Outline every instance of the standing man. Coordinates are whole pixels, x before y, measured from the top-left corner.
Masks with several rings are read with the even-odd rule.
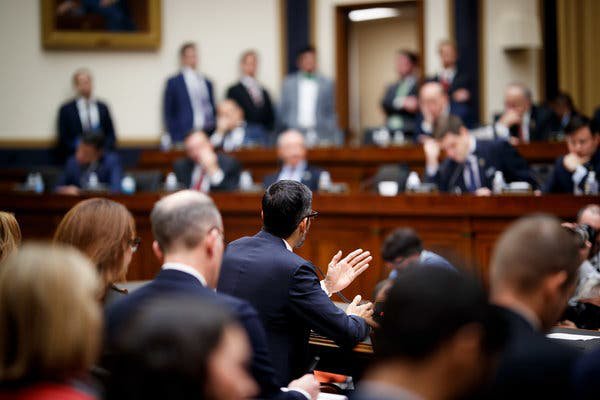
[[[167,81],[164,97],[164,122],[167,130],[174,142],[182,142],[186,134],[192,130],[201,130],[210,134],[214,129],[216,124],[214,99],[212,82],[197,70],[198,58],[196,44],[189,42],[181,46],[180,53],[181,71]]]
[[[337,124],[337,118],[335,106],[335,95],[333,81],[317,73],[316,51],[313,47],[309,46],[299,52],[297,59],[298,72],[288,75],[283,84],[279,117],[279,131],[290,129],[298,129],[306,135],[306,142],[308,147],[321,146],[343,146],[344,137]]]
[[[58,117],[58,130],[59,134],[57,150],[59,161],[63,161],[68,157],[74,154],[83,133],[88,132],[101,133],[105,136],[104,141],[105,148],[108,150],[114,149],[116,142],[115,132],[112,120],[108,106],[103,102],[93,97],[93,92],[92,77],[90,71],[82,68],[77,70],[73,75],[73,85],[77,93],[77,97],[62,105],[59,110]]]
[[[242,109],[244,113],[246,122],[260,126],[267,134],[273,131],[275,116],[270,96],[266,89],[260,83],[256,78],[258,61],[258,56],[255,50],[248,50],[242,54],[240,61],[241,76],[240,81],[232,86],[227,90],[226,97],[235,101]]]
[[[306,238],[312,221],[318,214],[312,210],[312,192],[304,185],[298,182],[286,180],[272,184],[266,191],[262,200],[263,229],[254,236],[241,238],[229,244],[225,253],[218,287],[219,291],[248,301],[257,309],[267,332],[267,339],[274,366],[281,383],[302,375],[308,367],[308,342],[311,329],[334,340],[341,347],[352,348],[369,334],[369,326],[366,320],[371,318],[374,306],[370,303],[360,305],[361,296],[357,296],[344,312],[330,300],[329,296],[344,289],[367,268],[372,258],[369,252],[364,252],[360,249],[348,254],[344,259],[340,250],[331,260],[325,279],[319,283],[315,265],[292,252],[296,248],[300,247]]]

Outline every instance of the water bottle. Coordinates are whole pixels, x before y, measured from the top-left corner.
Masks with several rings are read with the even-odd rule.
[[[136,189],[136,182],[134,178],[130,175],[125,175],[121,181],[121,192],[124,194],[131,195],[135,193]]]
[[[494,194],[502,194],[503,191],[505,186],[505,182],[502,171],[496,170],[498,171],[495,171],[492,185]]]
[[[597,195],[598,193],[598,183],[596,179],[595,171],[589,171],[584,185],[584,190],[586,195]]]
[[[43,179],[41,175],[42,174],[38,172],[34,174],[33,183],[33,189],[35,193],[40,194],[44,192],[44,184]]]
[[[330,174],[326,171],[322,171],[319,176],[318,187],[320,191],[328,191],[330,190],[332,186],[332,182]]]
[[[239,185],[241,191],[250,191],[253,187],[254,183],[251,174],[248,170],[245,170],[240,174]]]
[[[88,189],[91,190],[98,190],[99,188],[99,181],[98,176],[96,172],[92,172],[89,174],[88,181]]]
[[[166,191],[176,191],[178,187],[178,183],[177,178],[174,172],[170,172],[167,176],[165,180],[165,184],[164,187]]]
[[[173,145],[171,137],[169,133],[163,133],[160,138],[160,149],[165,152],[169,151],[172,149],[172,145]]]
[[[24,185],[24,188],[27,190],[34,191],[35,189],[35,173],[29,173],[27,176],[26,181]]]
[[[411,171],[408,176],[406,183],[406,191],[411,191],[413,192],[418,190],[421,185],[421,182],[419,176],[416,171]]]

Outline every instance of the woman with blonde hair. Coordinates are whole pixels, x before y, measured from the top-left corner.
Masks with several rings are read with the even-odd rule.
[[[101,342],[102,312],[98,299],[100,287],[98,276],[89,260],[77,250],[70,247],[35,244],[25,244],[21,249],[7,258],[0,268],[0,364],[0,399],[29,400],[46,400],[54,399],[87,400],[95,398],[84,385],[88,370],[96,360]]]
[[[140,238],[136,237],[135,222],[130,212],[121,204],[105,198],[91,198],[80,202],[67,212],[58,226],[54,236],[54,242],[69,244],[77,248],[87,255],[95,265],[103,284],[103,292],[102,299],[105,305],[111,303],[126,293],[126,290],[118,288],[115,283],[125,279],[128,267],[133,255],[140,243]]]
[[[21,232],[18,224],[13,214],[0,211],[0,262],[7,258],[13,251],[17,249],[21,241]]]

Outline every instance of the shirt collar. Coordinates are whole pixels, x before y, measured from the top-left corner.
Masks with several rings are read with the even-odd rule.
[[[78,96],[76,102],[78,104],[85,105],[86,102],[90,104],[96,103],[95,102],[95,100],[93,96],[92,97],[91,95],[89,99],[87,99],[82,96]]]
[[[194,276],[204,287],[208,287],[206,280],[201,273],[192,267],[181,263],[170,262],[163,264],[162,269],[165,270],[174,270],[178,271]]]
[[[284,239],[281,240],[284,242],[286,248],[291,252],[293,252],[293,249],[288,242]]]
[[[306,160],[302,160],[294,167],[288,164],[285,164],[284,167],[288,169],[290,171],[303,171],[306,169],[307,165],[307,164]]]
[[[473,135],[469,135],[469,155],[474,154],[476,150],[476,147],[477,143],[475,138]]]
[[[250,86],[257,85],[257,80],[253,77],[247,75],[243,75],[240,80],[242,84],[243,84],[246,86]]]
[[[189,76],[192,75],[192,76],[196,76],[200,78],[202,78],[202,74],[196,70],[186,66],[183,66],[181,70],[182,74]]]

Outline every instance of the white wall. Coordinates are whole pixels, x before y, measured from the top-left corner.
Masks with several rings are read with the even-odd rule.
[[[442,40],[446,40],[450,38],[449,13],[449,0],[424,0],[424,16],[425,24],[427,28],[424,33],[425,61],[425,71],[426,75],[432,75],[440,69],[441,65],[438,54],[438,45]]]
[[[87,66],[93,71],[97,97],[108,101],[120,140],[155,140],[162,130],[161,105],[162,93],[166,77],[178,69],[177,51],[182,41],[195,40],[200,46],[200,69],[215,82],[217,96],[221,98],[228,85],[237,80],[239,55],[247,48],[257,48],[262,60],[259,76],[274,96],[279,92],[280,80],[279,0],[163,0],[162,47],[156,52],[116,52],[46,51],[42,49],[40,38],[40,0],[1,0],[0,5],[0,53],[2,58],[0,69],[0,140],[17,140],[50,141],[54,136],[57,109],[61,103],[72,95],[70,80],[72,72],[80,66]]]

